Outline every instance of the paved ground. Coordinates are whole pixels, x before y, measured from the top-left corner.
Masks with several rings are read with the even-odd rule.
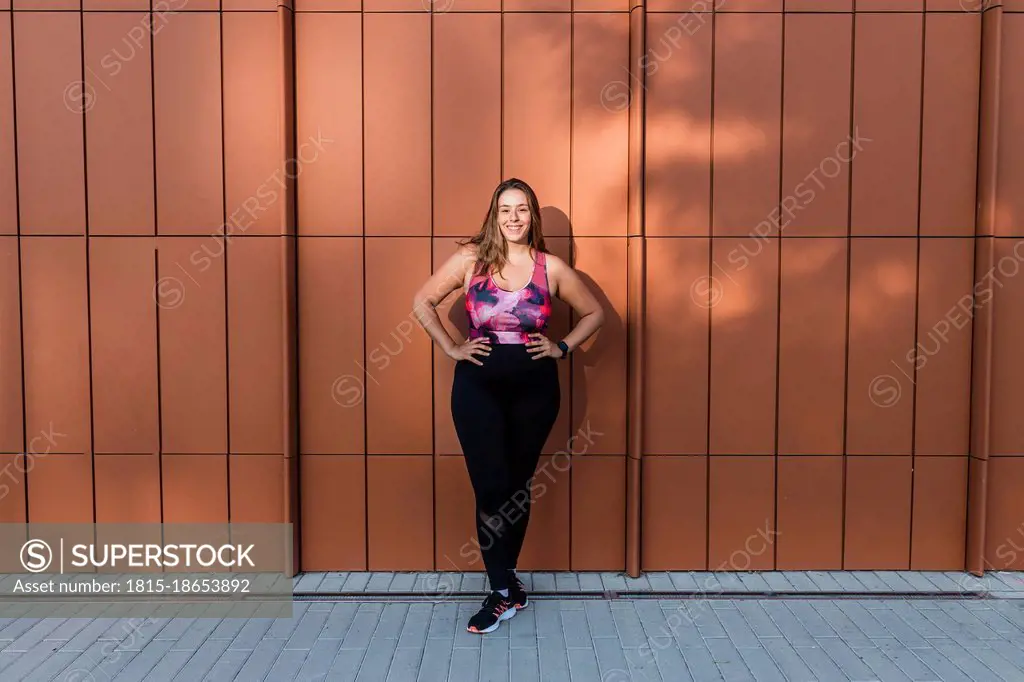
[[[892,598],[879,588],[873,598],[851,592],[848,598],[824,598],[824,589],[791,599],[708,593],[707,598],[592,598],[582,592],[573,598],[539,598],[490,636],[469,635],[463,626],[478,604],[476,597],[457,590],[440,602],[401,596],[399,601],[351,596],[348,601],[296,602],[292,619],[169,618],[156,620],[105,618],[0,619],[0,680],[59,680],[63,682],[118,680],[388,680],[471,682],[477,680],[624,682],[631,680],[757,681],[906,680],[1024,681],[1024,599],[1002,598],[973,599],[915,596]],[[1018,584],[1015,574],[1004,574],[991,584],[1012,588]],[[922,574],[885,576],[913,584]],[[886,574],[858,574],[860,585]],[[559,582],[572,584],[573,574],[559,574]],[[369,586],[372,575],[362,574],[357,581]],[[390,590],[402,574],[388,576]],[[302,579],[325,581],[332,573]],[[953,577],[953,585],[975,585]]]

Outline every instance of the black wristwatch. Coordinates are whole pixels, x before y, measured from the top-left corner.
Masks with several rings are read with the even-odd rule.
[[[558,359],[566,359],[569,355],[570,351],[567,345],[564,340],[559,340],[556,345],[561,349],[563,355]]]

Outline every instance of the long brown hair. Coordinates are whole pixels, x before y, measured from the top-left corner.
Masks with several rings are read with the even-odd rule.
[[[547,252],[543,236],[540,209],[536,194],[527,183],[517,178],[510,178],[500,183],[493,192],[488,211],[480,231],[466,242],[459,242],[463,245],[472,244],[476,246],[477,258],[474,274],[494,272],[499,273],[508,261],[508,250],[506,240],[500,229],[498,222],[498,201],[502,193],[510,189],[518,189],[526,194],[531,217],[528,245],[537,252]]]

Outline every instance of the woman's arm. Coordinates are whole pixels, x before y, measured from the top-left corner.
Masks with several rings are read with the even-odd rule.
[[[548,272],[552,290],[556,296],[570,305],[580,319],[568,335],[563,339],[570,350],[574,350],[596,332],[604,323],[604,313],[601,305],[576,271],[561,259],[551,254],[547,254]]]
[[[451,292],[463,286],[467,270],[475,261],[474,249],[469,246],[461,246],[419,289],[413,298],[413,312],[418,322],[428,334],[449,356],[458,345],[447,332],[441,322],[436,308]]]

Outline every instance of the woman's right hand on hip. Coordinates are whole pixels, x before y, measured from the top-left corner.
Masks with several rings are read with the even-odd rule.
[[[467,360],[475,364],[482,366],[483,363],[474,356],[479,355],[485,357],[490,354],[489,342],[484,338],[470,339],[448,352],[448,356],[457,361],[462,360]]]

